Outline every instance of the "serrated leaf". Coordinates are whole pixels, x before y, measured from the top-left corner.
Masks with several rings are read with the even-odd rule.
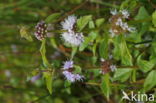
[[[144,72],[147,72],[153,68],[155,64],[155,61],[149,61],[141,59],[141,54],[137,59],[137,65],[138,65],[140,70]]]
[[[151,18],[148,13],[144,6],[140,7],[139,11],[136,17],[135,16],[135,20],[143,20]],[[150,23],[151,22],[146,21],[142,23],[141,22],[141,27],[139,31],[139,34],[138,34],[140,37],[137,38],[141,38],[142,33],[143,34],[149,29]]]
[[[123,82],[130,78],[130,77],[132,73],[132,69],[130,68],[124,68],[122,69],[118,68],[115,72],[113,79],[115,82],[115,80],[119,80],[119,81]]]
[[[52,23],[57,20],[57,19],[61,17],[61,13],[54,13],[52,14],[45,19],[45,22],[48,23]]]
[[[109,74],[105,74],[103,77],[101,85],[101,88],[103,93],[107,98],[109,101],[110,89],[110,85]]]
[[[95,25],[93,21],[89,21],[89,28],[91,29],[95,28]]]
[[[120,59],[123,65],[130,65],[128,66],[132,65],[132,57],[128,49],[125,39],[123,35],[119,35],[121,36],[117,36],[113,42],[115,47],[114,51],[112,52],[115,54],[113,54],[115,58],[119,60]]]
[[[154,13],[153,11],[152,18],[152,22],[156,28],[156,10]]]
[[[144,87],[145,91],[147,91],[151,89],[156,86],[156,79],[155,81],[156,77],[156,70],[154,70],[150,72],[146,78],[144,83]]]
[[[52,94],[52,85],[53,77],[54,69],[53,72],[44,72],[43,75],[45,79],[47,88],[50,94]]]
[[[46,41],[45,38],[42,42],[40,49],[40,52],[42,57],[43,63],[45,67],[49,66],[49,63],[46,57]]]
[[[108,45],[109,47],[108,39],[109,41],[108,35],[105,35],[104,39],[101,41],[99,48],[99,53],[101,58],[109,59],[108,58]]]
[[[87,15],[87,16],[80,17],[77,21],[77,25],[79,33],[81,31],[83,30],[81,29],[85,29],[84,28],[89,22],[92,18],[92,16],[91,15]]]
[[[135,18],[136,20],[140,20],[145,19],[149,17],[149,15],[147,11],[143,5],[142,7],[140,7],[139,11],[136,17]]]
[[[33,41],[32,37],[31,36],[29,32],[28,34],[28,28],[24,26],[23,25],[20,29],[20,33],[21,37],[27,39],[29,41]]]
[[[90,33],[87,38],[86,36],[85,39],[81,46],[79,48],[80,51],[83,51],[89,44],[91,42],[95,40],[97,36],[97,33],[93,31],[91,32]]]
[[[96,20],[95,23],[97,27],[99,27],[104,23],[105,19],[104,18],[100,18]]]

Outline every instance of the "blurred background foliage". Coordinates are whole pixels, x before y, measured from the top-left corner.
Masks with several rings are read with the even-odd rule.
[[[39,51],[41,42],[37,40],[33,37],[33,41],[28,41],[20,36],[20,31],[21,27],[29,28],[31,30],[30,34],[33,34],[33,30],[37,22],[41,20],[45,20],[50,14],[56,13],[60,13],[61,17],[66,16],[71,14],[75,14],[79,17],[85,15],[92,15],[93,19],[102,18],[108,20],[110,13],[110,9],[115,8],[125,8],[131,11],[132,18],[136,16],[136,20],[143,19],[150,18],[156,7],[156,0],[91,0],[87,1],[81,0],[0,0],[0,39],[0,79],[0,103],[119,103],[117,102],[112,102],[122,96],[120,92],[116,90],[114,93],[109,93],[109,87],[104,83],[101,85],[107,88],[102,88],[96,83],[102,79],[106,82],[109,75],[102,76],[98,75],[98,71],[93,71],[87,76],[91,78],[91,73],[95,74],[96,79],[90,79],[90,81],[94,83],[92,84],[75,83],[71,85],[67,82],[64,83],[64,78],[58,73],[54,76],[53,85],[53,92],[51,96],[46,88],[45,82],[42,77],[38,80],[32,83],[31,78],[37,73],[33,71],[43,67],[41,55]],[[59,69],[62,65],[62,61],[66,60],[69,57],[66,57],[71,50],[71,49],[60,52],[56,48],[52,48],[54,47],[53,39],[52,41],[47,43],[47,53],[46,53],[48,60],[52,63],[55,68]],[[92,57],[92,54],[86,50],[87,53],[78,53],[77,56],[76,61],[83,69],[84,61],[86,66],[90,66],[87,62],[93,62],[96,57]],[[147,34],[152,35],[151,37],[155,37],[156,28],[145,22],[145,26],[140,34]],[[119,86],[115,86],[111,87],[115,90],[117,88],[123,89],[126,88],[130,90],[137,84],[131,84],[125,83],[125,85],[121,83]],[[147,51],[147,56],[145,53],[144,59],[148,59],[149,55],[153,55],[150,57],[155,59],[156,55],[155,47],[156,43],[154,41],[152,49],[153,53]],[[117,74],[122,72],[127,74],[131,73],[131,70],[127,69],[124,71],[118,71],[115,75],[119,78],[114,78],[117,80],[123,77]],[[55,27],[57,30],[61,29],[60,25],[60,21],[55,21]],[[141,68],[145,67],[144,64],[148,61],[139,61],[141,57],[136,60],[138,60]],[[144,78],[148,75],[139,71],[136,75],[142,75],[138,78]],[[106,97],[111,94],[111,101],[107,100]],[[57,35],[55,35],[55,39],[59,41],[60,37]],[[145,14],[137,14],[139,10]],[[57,44],[63,50],[65,48],[61,45]],[[140,51],[135,51],[134,56]],[[141,28],[139,23],[134,25],[136,25]],[[142,39],[137,39],[138,42],[142,41]],[[154,65],[149,63],[145,66]],[[144,8],[145,8],[148,14],[146,15]],[[151,28],[145,31],[144,32],[145,28]],[[144,72],[149,72],[145,68]],[[134,50],[130,50],[131,54]],[[142,88],[142,86],[138,86],[138,88]],[[131,39],[130,39],[130,41],[136,41]],[[133,36],[132,39],[136,39]],[[124,80],[126,78],[124,74]],[[141,7],[145,7],[141,9]],[[144,36],[141,37],[144,38]]]

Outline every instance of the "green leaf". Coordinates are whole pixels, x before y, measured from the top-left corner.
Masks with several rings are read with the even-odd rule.
[[[155,63],[155,61],[150,60],[152,61],[142,60],[141,58],[141,54],[137,59],[137,65],[138,65],[140,70],[144,72],[148,72],[149,71],[154,67]]]
[[[93,31],[91,32],[90,33],[87,38],[86,36],[85,39],[81,46],[80,46],[79,50],[82,51],[88,46],[90,42],[92,42],[96,39],[97,35],[97,33]]]
[[[45,67],[49,66],[49,63],[46,57],[46,41],[45,38],[42,42],[40,49],[40,52],[42,57],[43,63]]]
[[[79,32],[83,30],[81,29],[85,29],[84,28],[89,22],[92,18],[92,15],[86,15],[88,16],[84,16],[80,18],[77,20],[77,24],[78,30]]]
[[[81,67],[77,65],[74,65],[75,71],[73,72],[77,73],[81,73]]]
[[[143,5],[142,7],[140,7],[139,11],[136,17],[134,18],[137,20],[141,20],[145,19],[149,17],[149,15],[147,11]]]
[[[155,81],[156,77],[156,70],[154,70],[150,72],[145,80],[144,84],[144,88],[146,92],[147,91],[151,89],[156,86],[156,79]]]
[[[102,40],[99,46],[99,51],[100,57],[107,59],[108,59],[108,51],[109,43],[108,39],[109,41],[108,35],[105,35],[104,39]]]
[[[146,7],[141,6],[143,7],[140,7],[139,11],[136,17],[135,16],[135,20],[144,20],[142,21],[146,20],[144,21],[146,22],[141,23],[141,27],[139,31],[139,34],[137,35],[141,36],[138,38],[141,38],[142,33],[143,34],[149,29],[150,23],[149,21],[145,21],[148,19],[152,19],[151,18],[148,13],[146,9],[144,8]]]
[[[93,21],[89,21],[89,28],[91,29],[95,28],[95,25]]]
[[[57,19],[61,17],[61,13],[54,13],[52,14],[45,19],[45,22],[48,23],[52,23],[57,20]]]
[[[54,69],[53,72],[44,72],[43,75],[46,81],[46,85],[48,90],[51,95],[52,93],[52,83],[53,79]]]
[[[132,57],[128,49],[125,39],[123,35],[118,35],[120,36],[117,36],[113,42],[115,47],[113,51],[113,54],[115,58],[119,60],[120,59],[123,65],[130,65],[128,66],[132,65]]]
[[[95,23],[97,27],[99,27],[104,23],[105,19],[104,18],[100,18],[96,20]]]
[[[154,13],[153,11],[152,18],[152,22],[156,28],[156,10]]]
[[[101,88],[103,93],[107,98],[109,101],[110,89],[110,82],[109,77],[110,79],[109,74],[105,74],[103,77],[102,83],[101,84]]]
[[[32,37],[31,36],[29,32],[28,34],[28,28],[24,26],[23,25],[20,29],[20,31],[21,37],[27,39],[29,41],[33,41]]]
[[[115,72],[113,79],[114,81],[118,80],[122,82],[123,82],[129,79],[132,73],[132,69],[130,68],[124,68],[122,69],[118,68]]]

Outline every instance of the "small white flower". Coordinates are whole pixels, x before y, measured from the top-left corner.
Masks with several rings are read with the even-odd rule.
[[[123,17],[127,19],[130,15],[128,11],[126,10],[121,10],[120,12],[122,13]]]
[[[116,69],[116,66],[115,65],[111,65],[110,68],[113,73]]]
[[[115,24],[120,26],[123,25],[122,19],[120,18],[118,18],[116,23]]]
[[[136,28],[134,27],[130,27],[127,29],[129,32],[133,32],[136,31]]]
[[[99,73],[104,75],[106,73],[102,70],[99,70]]]
[[[122,25],[120,25],[123,30],[128,30],[129,27],[127,23],[125,22],[126,23],[122,23]]]
[[[116,9],[112,10],[109,12],[113,15],[116,15],[118,13]]]
[[[75,24],[77,19],[76,16],[72,15],[73,16],[68,16],[67,20],[66,18],[64,22],[61,22],[62,28],[65,30],[71,31],[73,28],[74,24]]]
[[[66,42],[72,45],[77,46],[81,45],[81,44],[84,40],[84,35],[83,37],[82,33],[76,33],[72,31],[68,32],[64,32],[62,35],[62,37],[65,41]]]
[[[109,31],[111,35],[111,37],[114,37],[115,35],[114,31],[111,29]]]
[[[103,62],[106,60],[103,58],[101,58],[100,61]]]

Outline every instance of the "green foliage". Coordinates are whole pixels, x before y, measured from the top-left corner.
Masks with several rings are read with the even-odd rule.
[[[46,57],[46,40],[43,40],[40,48],[40,51],[42,58],[44,66],[47,67],[49,66],[49,63]]]
[[[115,73],[113,79],[114,80],[118,80],[122,82],[124,82],[128,79],[129,79],[132,73],[132,68],[121,68],[123,69],[118,68]]]
[[[85,37],[85,41],[83,43],[80,47],[79,50],[82,51],[92,42],[96,39],[97,33],[97,32],[92,31],[92,33],[91,31],[87,37]]]
[[[110,79],[109,74],[105,74],[107,75],[104,75],[102,79],[101,88],[103,93],[107,98],[108,100],[109,98],[111,90],[110,92],[111,89],[109,88],[111,87],[110,84]]]
[[[144,84],[144,88],[146,91],[152,89],[155,85],[156,87],[156,81],[155,80],[156,76],[155,73],[156,75],[156,70],[152,70],[148,75],[146,79],[145,80]]]
[[[137,63],[141,71],[146,72],[150,71],[154,66],[155,65],[155,61],[150,60],[152,61],[143,60],[141,59],[141,55],[140,55],[137,60]]]
[[[82,31],[84,28],[89,22],[92,18],[92,15],[86,15],[88,16],[84,16],[77,20],[77,23],[78,31]]]
[[[24,26],[22,26],[20,30],[21,37],[24,38],[29,41],[33,41],[33,40],[29,32],[28,33],[28,28]]]
[[[57,19],[61,17],[61,14],[59,13],[55,13],[53,14],[52,14],[45,19],[46,22],[48,23],[52,23],[56,21]]]
[[[152,17],[152,21],[155,27],[156,27],[156,10],[154,13],[153,11]]]
[[[1,87],[0,94],[0,102],[3,103],[104,103],[126,103],[131,101],[122,100],[122,91],[128,93],[132,91],[135,93],[141,92],[154,94],[156,85],[155,79],[156,77],[156,32],[156,14],[154,0],[85,0],[20,0],[4,0],[0,2],[0,38],[1,36],[0,45],[0,83]],[[68,44],[61,35],[66,32],[67,33],[77,33],[77,38],[79,38],[79,34],[83,34],[83,39],[81,44],[77,46]],[[65,76],[64,71],[76,74],[82,75],[85,78],[72,82]],[[78,16],[76,22],[69,20],[66,26],[73,26],[68,30],[61,28],[61,22],[66,20],[70,15]],[[52,25],[50,31],[48,27],[41,27],[36,30],[35,26],[37,22],[42,20],[46,22],[47,26]],[[73,67],[71,67],[66,71],[64,67],[64,63],[70,59],[74,62]],[[129,10],[130,14],[128,18],[124,18],[121,10]],[[118,16],[122,16],[123,24],[117,27],[117,20]],[[137,28],[134,32],[122,29],[127,26]],[[109,12],[116,9],[120,14],[114,16]],[[38,40],[35,36],[42,36],[42,34],[47,37],[42,40]],[[77,39],[68,38],[68,34],[66,37],[72,41]],[[111,30],[114,32],[114,36],[112,35]],[[115,33],[116,29],[120,33]],[[38,35],[33,33],[37,31]],[[76,24],[71,24],[72,22]]]
[[[51,72],[47,72],[43,73],[43,75],[45,79],[47,88],[50,94],[52,94],[53,89],[52,91],[52,89],[53,77],[54,70]]]
[[[108,58],[109,53],[108,55],[109,43],[109,39],[107,33],[102,41],[101,39],[101,42],[99,46],[99,53],[101,57],[106,59],[107,58]]]
[[[123,35],[116,37],[114,41],[114,45],[115,47],[113,53],[114,51],[114,56],[116,59],[120,59],[123,65],[130,65],[128,66],[132,65],[132,57],[129,50],[128,49],[125,39],[123,36]]]

